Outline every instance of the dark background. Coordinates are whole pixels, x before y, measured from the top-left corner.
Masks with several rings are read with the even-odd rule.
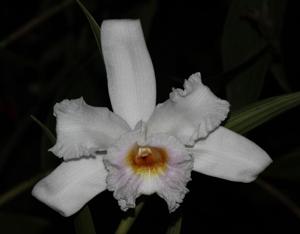
[[[12,189],[17,185],[51,169],[61,162],[46,150],[52,145],[39,126],[31,120],[30,115],[34,115],[54,132],[56,119],[52,116],[52,108],[54,104],[66,98],[70,99],[83,96],[88,104],[98,106],[110,106],[107,89],[104,65],[88,22],[77,4],[71,1],[66,4],[59,0],[20,1],[1,1],[0,14],[0,131],[0,195]],[[299,146],[299,108],[294,108],[249,132],[247,136],[267,151],[274,160],[274,165],[260,176],[261,181],[248,184],[235,183],[194,173],[188,186],[190,190],[179,210],[169,216],[166,203],[155,195],[148,198],[145,206],[130,233],[165,233],[168,225],[176,220],[178,216],[183,215],[182,233],[300,233],[299,194],[300,171]],[[171,87],[182,87],[183,80],[193,73],[200,71],[204,82],[222,98],[229,97],[226,89],[233,79],[252,65],[253,61],[243,63],[247,58],[241,60],[236,69],[225,69],[222,42],[231,1],[168,1],[82,0],[83,4],[88,8],[99,24],[105,19],[116,18],[141,18],[145,35],[156,73],[158,92],[157,101],[161,102],[168,98]],[[30,188],[24,191],[0,206],[0,233],[75,233],[73,222],[74,217],[64,218],[30,196]],[[286,5],[282,15],[282,27],[276,38],[278,48],[270,48],[273,60],[282,66],[288,87],[280,84],[271,71],[265,72],[261,93],[248,103],[269,97],[299,91],[299,16],[295,1],[285,1]],[[95,198],[89,203],[98,233],[113,233],[121,218],[125,215],[119,208],[111,193],[106,191]],[[259,24],[248,15],[252,8],[245,8],[245,12],[240,17],[243,22],[250,25],[262,39],[268,40],[268,29],[261,29]],[[236,32],[236,41],[243,40],[243,36]],[[231,107],[239,110],[238,104]],[[284,160],[292,154],[292,159]],[[253,57],[254,62],[260,57]],[[231,102],[236,102],[235,96]]]

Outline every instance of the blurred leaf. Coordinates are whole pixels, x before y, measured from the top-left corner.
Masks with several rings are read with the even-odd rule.
[[[223,66],[224,70],[228,70],[240,61],[257,51],[264,47],[266,43],[259,33],[251,25],[248,20],[242,19],[242,15],[244,15],[249,8],[261,8],[262,2],[261,0],[244,0],[246,1],[232,0],[231,4],[225,24],[222,40],[222,50]],[[234,80],[227,85],[227,96],[234,109],[238,108],[257,99],[261,91],[265,75],[267,71],[270,61],[270,55],[263,55],[250,67],[236,76]]]
[[[261,93],[264,82],[264,79],[268,70],[270,64],[271,58],[270,54],[265,54],[261,57],[248,69],[242,72],[233,79],[226,87],[227,98],[231,104],[234,110],[238,109],[248,104],[249,104],[258,99]]]
[[[2,194],[0,194],[0,207],[8,202],[9,202],[15,198],[19,195],[28,190],[32,188],[34,184],[38,181],[43,177],[44,177],[46,173],[42,173],[42,174],[37,175],[27,180],[22,182],[14,187],[8,191]]]
[[[273,35],[270,35],[270,39],[273,40],[280,40],[282,28],[284,17],[286,10],[287,1],[283,0],[263,0],[265,1],[265,5],[263,5],[263,10],[266,15],[267,13],[271,20],[271,22],[266,19],[264,19],[266,24],[270,27],[270,33]]]
[[[144,205],[144,202],[140,202],[136,207],[134,211],[134,215],[133,216],[129,216],[126,218],[121,220],[121,221],[115,233],[116,234],[124,234],[128,233],[131,227],[140,213]]]
[[[31,118],[41,127],[44,132],[44,133],[41,140],[41,164],[40,168],[43,172],[44,171],[52,169],[57,166],[57,158],[55,157],[47,157],[52,154],[48,150],[50,147],[50,145],[54,145],[56,142],[56,138],[49,128],[44,124],[37,119],[37,118],[32,115],[31,114]],[[50,126],[50,118],[48,118],[47,121],[47,125]],[[50,140],[50,144],[49,142]]]
[[[276,179],[285,180],[296,182],[300,183],[300,148],[297,148],[288,154],[277,159],[263,172],[261,176],[264,177],[268,177]]]
[[[258,102],[244,108],[239,111],[232,113],[230,117],[224,126],[233,130],[238,133],[243,134],[271,119],[284,112],[300,104],[300,92],[296,92],[291,94],[274,97],[269,98]]]
[[[86,204],[83,209],[79,211],[74,220],[74,222],[75,230],[76,234],[96,234],[96,232],[94,226],[92,215],[91,215],[89,207]]]
[[[82,10],[83,12],[86,16],[89,22],[95,38],[96,40],[97,45],[100,52],[102,54],[101,46],[100,35],[100,27],[97,22],[96,22],[94,18],[84,5],[78,0],[76,0],[76,1]]]
[[[29,116],[41,127],[48,138],[51,142],[53,145],[54,143],[55,145],[56,139],[53,133],[49,130],[47,126],[46,126],[42,123],[35,117],[33,115]]]
[[[0,41],[0,50],[6,47],[17,40],[30,33],[33,29],[41,24],[46,21],[50,19],[58,13],[64,9],[72,3],[73,3],[73,0],[67,0],[63,1],[60,1],[60,3],[50,8],[46,11],[32,19],[27,22],[5,38]]]
[[[3,213],[4,212],[0,213],[0,233],[7,234],[5,233],[14,234],[23,234],[27,233],[34,234],[40,234],[45,233],[48,228],[50,227],[50,223],[46,220],[39,217],[30,216],[28,215],[17,214]]]
[[[300,208],[297,203],[296,203],[292,200],[284,193],[273,185],[264,180],[257,178],[254,182],[262,188],[267,192],[274,197],[284,205],[299,219],[300,219]]]
[[[182,221],[182,217],[179,217],[173,225],[169,226],[166,234],[180,234],[181,232]]]
[[[277,81],[279,85],[284,91],[288,93],[292,90],[289,84],[284,70],[283,65],[282,63],[273,63],[270,70],[273,76]]]
[[[61,160],[60,158],[54,156],[52,152],[48,151],[48,149],[52,147],[55,144],[51,141],[49,141],[49,139],[47,135],[45,134],[43,134],[41,139],[40,148],[40,167],[39,167],[41,171],[51,170],[56,167]],[[45,120],[45,124],[44,125],[48,126],[49,129],[55,129],[55,125],[56,123],[54,118],[53,117],[52,110],[50,115],[50,112]]]
[[[244,61],[244,59],[269,44],[270,36],[273,39],[281,27],[282,17],[285,3],[281,0],[268,1],[256,0],[246,0],[242,1],[236,0],[232,0],[228,13],[224,28],[224,31],[222,39],[222,57],[224,70],[229,70],[241,61]],[[272,60],[272,54],[269,52],[263,54],[247,69],[236,75],[232,81],[226,87],[228,98],[234,110],[235,109],[242,107],[256,100],[259,96],[261,92],[266,74],[269,69],[270,64]],[[253,19],[249,20],[256,17],[257,22]]]

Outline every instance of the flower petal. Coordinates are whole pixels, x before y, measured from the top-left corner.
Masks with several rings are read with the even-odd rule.
[[[104,158],[104,163],[108,171],[107,182],[107,189],[114,192],[114,196],[117,200],[122,210],[135,207],[135,200],[142,194],[148,195],[156,193],[167,202],[170,212],[174,211],[179,206],[188,190],[185,186],[189,180],[193,166],[193,160],[183,145],[174,137],[163,134],[158,134],[147,139],[143,139],[143,128],[124,134],[113,147],[109,148]],[[133,147],[137,147],[139,141],[143,142],[145,147],[161,149],[166,153],[166,160],[157,168],[149,166],[139,168],[138,165],[133,165],[127,160]]]
[[[272,161],[266,152],[254,143],[246,138],[230,130],[223,127],[219,127],[204,140],[197,142],[194,147],[190,149],[190,151],[194,157],[194,170],[201,173],[212,176],[233,181],[244,182],[250,182],[254,180],[260,172],[264,170]]]
[[[109,94],[113,110],[124,119],[125,119],[132,129],[133,129],[139,120],[147,121],[152,113],[156,102],[156,89],[154,69],[145,42],[141,26],[140,21],[136,20],[107,20],[102,22],[101,31],[101,40],[103,55],[107,73]]]
[[[64,100],[54,106],[54,114],[57,119],[57,124],[56,128],[57,134],[57,143],[49,150],[59,157],[63,157],[65,159],[77,158],[83,156],[87,156],[98,150],[105,150],[123,133],[129,130],[130,128],[125,121],[115,114],[109,111],[107,108],[95,107],[87,105],[82,98],[71,100]]]
[[[83,158],[79,160],[72,160],[64,162],[60,165],[49,175],[36,184],[32,192],[35,197],[64,216],[69,216],[75,213],[87,203],[93,197],[106,189],[106,184],[105,179],[107,174],[102,161],[102,157],[97,157]]]
[[[151,186],[155,181],[156,187],[156,193],[166,201],[170,212],[172,212],[176,210],[182,202],[187,192],[190,191],[186,187],[187,183],[191,180],[191,173],[193,166],[193,159],[183,145],[175,137],[169,136],[165,134],[158,134],[149,139],[149,145],[161,148],[165,148],[167,150],[169,158],[168,167],[166,173],[158,177],[154,178],[153,182],[148,185],[147,181],[145,182],[144,189]]]
[[[201,81],[200,73],[197,73],[190,76],[188,80],[185,81],[184,86],[184,90],[176,89],[170,94],[170,99],[163,103],[158,105],[155,110],[148,123],[148,134],[158,133],[161,132],[176,136],[186,145],[194,145],[195,141],[201,138],[205,138],[209,133],[219,126],[221,122],[225,119],[229,110],[229,103],[218,98],[210,91],[208,87],[204,86]]]

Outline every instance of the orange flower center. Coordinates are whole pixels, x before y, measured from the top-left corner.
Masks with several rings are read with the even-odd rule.
[[[168,159],[168,155],[166,150],[162,148],[145,146],[138,146],[136,143],[129,151],[126,158],[126,161],[131,168],[132,168],[135,173],[143,175],[159,175],[165,172],[167,165]]]

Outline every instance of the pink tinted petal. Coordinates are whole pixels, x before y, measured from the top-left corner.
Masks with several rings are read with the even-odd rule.
[[[120,138],[112,147],[107,150],[107,154],[105,155],[103,161],[108,172],[107,179],[106,178],[107,186],[108,191],[112,191],[115,198],[123,211],[125,211],[130,208],[134,208],[136,199],[139,195],[138,188],[142,181],[142,177],[136,176],[128,165],[126,161],[126,157],[131,148],[133,147],[142,136],[143,133],[139,129],[127,133],[120,137]]]
[[[121,116],[131,126],[132,130],[139,120],[147,121],[152,113],[156,102],[156,88],[154,71],[150,56],[147,49],[142,30],[141,25],[139,20],[107,20],[102,22],[101,31],[101,40],[102,48],[107,74],[109,94],[111,102],[114,112]]]
[[[97,150],[105,150],[123,133],[129,130],[130,128],[125,121],[115,114],[109,111],[107,108],[95,107],[87,105],[82,98],[70,100],[66,99],[54,106],[54,114],[57,119],[57,124],[56,128],[57,136],[57,142],[50,150],[56,155],[65,159],[78,158],[82,156],[87,156],[93,153]]]
[[[259,173],[263,171],[272,161],[266,152],[254,143],[246,138],[230,130],[223,127],[219,127],[204,140],[201,140],[194,145],[190,150],[194,158],[194,170],[204,174],[228,180],[242,182],[250,182],[256,179]]]
[[[182,144],[175,137],[169,136],[165,134],[158,134],[149,139],[149,145],[153,146],[166,149],[168,153],[169,157],[168,168],[165,174],[157,177],[155,179],[151,184],[156,184],[155,188],[156,188],[155,192],[166,201],[170,212],[172,212],[176,210],[182,202],[187,192],[190,191],[186,187],[187,183],[191,180],[191,173],[193,166],[193,160]],[[147,180],[145,184],[147,187]]]
[[[61,164],[49,175],[37,183],[33,189],[32,193],[36,198],[44,203],[64,216],[69,216],[73,214],[83,207],[92,198],[106,189],[106,184],[105,180],[107,173],[104,167],[101,156],[94,158],[83,158],[79,160],[75,160],[64,162]]]
[[[176,89],[170,94],[170,99],[163,103],[158,105],[155,110],[148,123],[148,134],[150,135],[156,133],[166,133],[178,137],[184,145],[193,145],[196,140],[204,138],[212,131],[219,126],[221,122],[225,119],[229,110],[229,103],[218,98],[205,86],[201,83],[200,73],[195,73],[184,83],[184,90]]]
[[[190,179],[191,171],[193,167],[193,162],[192,158],[181,143],[174,137],[163,134],[157,134],[150,138],[145,138],[144,128],[142,126],[141,128],[123,135],[114,146],[109,149],[104,159],[105,165],[108,171],[107,182],[107,189],[114,192],[114,196],[117,200],[122,210],[135,207],[135,202],[136,198],[143,194],[148,195],[155,193],[164,198],[168,205],[170,212],[174,211],[179,206],[188,190],[185,186]],[[143,141],[143,146],[160,148],[166,150],[168,156],[167,165],[165,169],[157,173],[150,170],[143,173],[137,173],[131,166],[126,159],[133,146]]]

